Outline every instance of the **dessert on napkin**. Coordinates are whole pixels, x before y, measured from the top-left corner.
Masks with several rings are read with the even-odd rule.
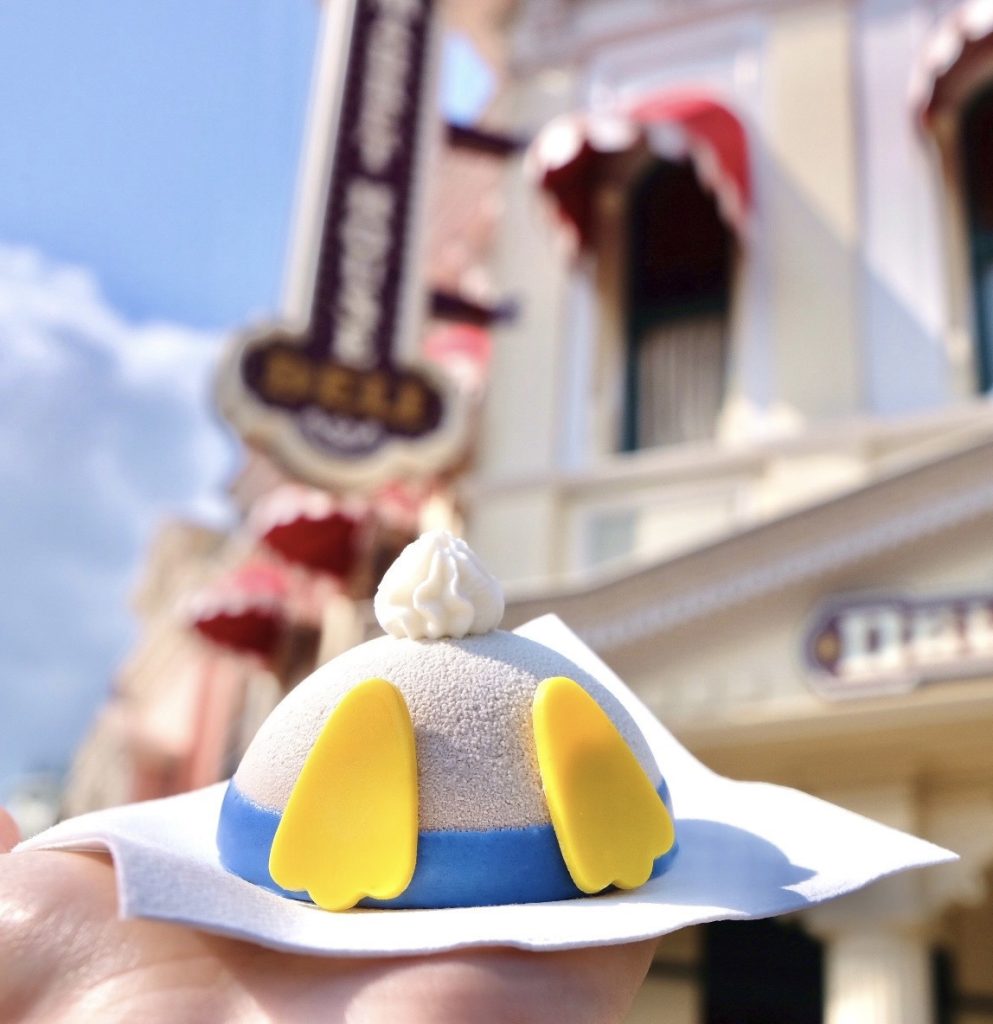
[[[723,779],[694,758],[587,645],[552,614],[505,633],[495,629],[503,612],[499,589],[461,542],[431,536],[415,544],[385,577],[375,604],[388,635],[344,653],[291,693],[264,724],[232,781],[178,796],[94,812],[59,823],[16,849],[108,850],[116,863],[120,915],[176,922],[277,949],[311,955],[396,956],[496,945],[546,951],[629,942],[709,921],[766,917],[807,909],[900,871],[956,860],[947,850],[787,787]],[[311,895],[326,906],[353,909],[327,913],[313,906]],[[379,910],[377,900],[405,910]]]
[[[376,616],[387,635],[358,646],[319,668],[286,697],[259,730],[226,792],[217,835],[222,864],[250,881],[334,911],[362,905],[427,908],[542,902],[598,893],[612,886],[632,890],[667,869],[676,854],[671,802],[661,771],[642,733],[623,706],[592,676],[554,649],[498,628],[505,604],[499,585],[462,540],[437,530],[408,545],[387,573],[375,598]]]

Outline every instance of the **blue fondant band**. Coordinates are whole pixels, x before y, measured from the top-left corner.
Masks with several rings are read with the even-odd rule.
[[[477,831],[442,830],[419,832],[416,867],[411,883],[399,897],[388,901],[364,900],[362,906],[398,908],[439,908],[541,902],[569,899],[584,895],[574,884],[563,861],[552,825]],[[271,845],[281,818],[281,812],[258,805],[243,795],[232,782],[227,789],[221,810],[217,838],[221,862],[231,873],[288,897],[308,901],[306,892],[289,892],[276,885],[269,874],[268,863]],[[676,846],[655,860],[652,878],[669,868],[678,851]],[[663,779],[657,791],[672,814],[668,790]]]

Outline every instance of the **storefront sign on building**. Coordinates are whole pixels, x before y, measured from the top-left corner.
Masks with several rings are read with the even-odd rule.
[[[461,401],[448,382],[427,364],[418,364],[414,352],[423,314],[424,285],[418,273],[417,254],[426,142],[437,125],[431,70],[433,0],[353,0],[328,13],[324,75],[318,79],[311,130],[311,150],[301,181],[301,208],[289,292],[290,322],[241,338],[229,354],[218,388],[221,409],[248,441],[266,449],[297,476],[330,487],[372,487],[397,475],[430,472],[452,458],[461,442]],[[314,239],[313,221],[322,226]]]
[[[926,681],[967,677],[993,671],[993,594],[922,599],[886,597],[833,602],[818,615],[806,639],[806,655],[816,689],[828,697],[857,697],[878,693],[908,691]]]

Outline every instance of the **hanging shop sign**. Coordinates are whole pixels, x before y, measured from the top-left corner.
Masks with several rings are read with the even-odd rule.
[[[832,697],[856,697],[908,691],[928,681],[958,679],[993,672],[993,593],[926,598],[888,597],[841,599],[826,604],[815,617],[805,641],[805,653],[813,684],[820,693]]]
[[[311,118],[310,155],[305,160],[287,300],[289,321],[242,336],[229,351],[218,382],[218,401],[223,412],[248,441],[263,448],[297,476],[324,487],[372,488],[394,477],[431,473],[456,456],[463,442],[463,399],[440,371],[416,357],[426,291],[417,266],[424,169],[430,135],[438,126],[432,82],[432,0],[343,0],[330,6]]]

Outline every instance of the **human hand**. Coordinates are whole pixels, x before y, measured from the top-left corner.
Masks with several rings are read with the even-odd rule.
[[[488,1024],[564,1021],[577,1024],[608,1024],[622,1020],[650,964],[654,942],[541,954],[493,947],[426,957],[382,959],[334,959],[285,954],[166,923],[117,919],[114,868],[105,856],[40,850],[0,857],[0,1021],[46,1024],[124,1024],[266,1022],[346,1021],[350,1024],[447,1024],[466,1021]],[[0,811],[0,848],[9,849],[17,838],[12,821]]]

